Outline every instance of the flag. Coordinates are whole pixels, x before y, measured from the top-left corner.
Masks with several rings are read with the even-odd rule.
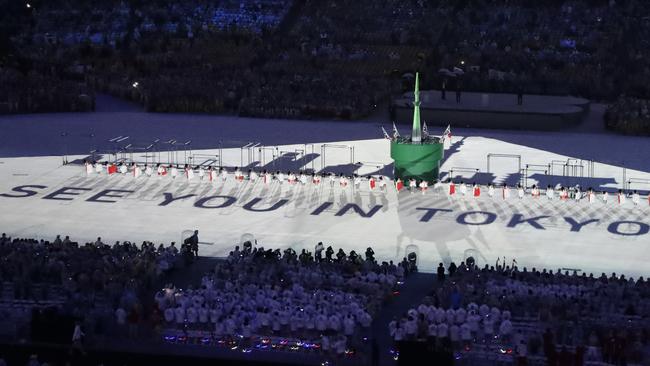
[[[396,127],[394,121],[393,123],[393,138],[395,138],[395,139],[400,137],[400,135]]]
[[[427,124],[426,126],[426,121],[423,122],[422,133],[424,138],[425,136],[425,138],[429,136],[428,131]]]
[[[451,139],[452,136],[450,128],[450,126],[449,124],[443,133],[442,139],[444,140],[446,138]]]
[[[382,130],[384,137],[385,138],[389,140],[393,140],[392,139],[385,129],[384,128],[383,126],[382,129]]]

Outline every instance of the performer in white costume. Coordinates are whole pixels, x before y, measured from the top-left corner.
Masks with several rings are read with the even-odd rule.
[[[637,206],[640,202],[640,197],[637,191],[635,190],[634,189],[632,196],[632,201],[635,206]]]
[[[138,178],[141,174],[141,169],[137,164],[133,163],[133,176],[134,178]]]
[[[172,165],[171,168],[171,175],[172,179],[176,179],[178,175],[178,169],[176,165]]]
[[[519,199],[523,199],[524,195],[525,195],[525,191],[522,185],[520,184],[518,184],[517,191],[518,197]]]
[[[467,194],[467,187],[465,183],[461,181],[459,188],[459,192],[465,197]]]
[[[321,181],[321,177],[320,174],[315,173],[312,177],[312,183],[315,185],[320,185]]]
[[[209,178],[211,182],[216,182],[218,179],[218,174],[217,170],[210,167],[209,170]]]
[[[123,176],[124,175],[128,173],[128,167],[125,165],[127,164],[121,163],[120,168],[120,172]]]
[[[347,177],[342,174],[341,173],[339,180],[340,186],[344,189],[348,187],[349,181]]]
[[[296,182],[296,177],[294,173],[290,172],[288,172],[287,175],[287,179],[289,184],[295,184]]]
[[[276,174],[276,178],[280,184],[283,184],[286,178],[286,176],[280,171],[279,170]]]
[[[587,192],[587,200],[589,203],[593,203],[595,199],[595,195],[593,189],[590,187]]]
[[[249,179],[251,182],[252,183],[256,182],[257,178],[258,180],[258,175],[253,169],[249,170]]]
[[[379,181],[379,187],[382,192],[385,192],[386,190],[387,185],[386,181],[383,176],[380,176]]]
[[[531,191],[531,196],[536,199],[539,198],[540,194],[540,192],[539,188],[535,185],[533,185]]]
[[[607,191],[603,191],[601,196],[603,201],[603,203],[607,204],[608,202],[608,193]]]
[[[625,203],[626,198],[625,193],[621,190],[619,190],[617,195],[618,203],[621,205]]]
[[[301,185],[306,185],[308,181],[308,179],[307,175],[303,172],[301,172],[299,179]]]
[[[94,169],[92,164],[88,161],[86,160],[84,163],[86,175],[91,175],[94,173]]]
[[[151,166],[147,164],[145,164],[145,175],[146,173],[147,177],[151,177],[153,173],[153,170]]]
[[[226,168],[220,167],[219,170],[219,174],[223,182],[225,182],[227,179],[228,173]]]
[[[417,188],[417,183],[415,179],[411,178],[410,180],[409,178],[409,190],[412,194]]]
[[[329,173],[328,178],[329,182],[331,187],[334,187],[336,179],[336,177],[334,173]]]
[[[203,167],[202,166],[198,166],[198,175],[200,180],[203,180],[205,176],[205,171]]]
[[[425,194],[428,188],[428,182],[425,180],[423,180],[419,183],[419,187],[423,195],[424,194]]]
[[[546,192],[546,197],[549,199],[547,200],[552,200],[554,196],[554,191],[551,185],[547,185]]]
[[[506,200],[509,198],[510,194],[510,190],[506,183],[504,184],[502,188],[502,197],[505,201]]]
[[[185,168],[185,174],[188,181],[193,179],[194,177],[194,171],[192,166],[190,165],[186,165]]]
[[[353,180],[354,188],[358,190],[360,187],[362,179],[361,177],[355,174]]]
[[[95,172],[98,174],[101,174],[104,169],[104,167],[98,162],[97,161],[94,165]]]
[[[493,197],[495,193],[495,189],[493,184],[491,183],[489,183],[488,186],[488,195],[491,199]]]

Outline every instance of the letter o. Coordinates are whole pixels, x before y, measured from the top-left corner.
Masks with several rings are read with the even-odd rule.
[[[642,222],[632,221],[618,221],[610,223],[607,228],[608,232],[618,235],[627,236],[636,236],[643,235],[647,234],[650,230],[650,226]],[[625,223],[630,224],[634,224],[638,225],[638,231],[635,233],[628,233],[619,231],[619,226]]]
[[[497,216],[495,213],[483,211],[472,211],[468,212],[465,212],[459,215],[456,219],[457,223],[464,225],[485,225],[493,223],[496,220]],[[485,216],[485,220],[482,222],[469,222],[466,220],[467,216],[474,214],[480,214]]]

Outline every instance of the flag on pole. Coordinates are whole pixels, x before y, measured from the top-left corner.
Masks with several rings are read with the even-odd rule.
[[[393,138],[395,138],[395,139],[400,137],[399,131],[397,129],[394,122],[393,123]]]
[[[451,140],[452,134],[451,135],[450,125],[448,125],[444,132],[442,137],[443,139],[443,140],[447,138]]]
[[[392,139],[385,129],[384,128],[382,125],[382,130],[384,137],[385,138],[389,140],[393,140]]]
[[[426,121],[423,122],[422,133],[424,137],[428,137],[429,136],[428,131],[427,124],[426,126]]]

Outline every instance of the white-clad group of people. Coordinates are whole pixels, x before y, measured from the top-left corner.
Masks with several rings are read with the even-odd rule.
[[[260,181],[265,184],[276,182],[280,184],[297,185],[301,186],[326,184],[332,187],[338,186],[344,189],[351,187],[361,189],[366,187],[370,190],[386,191],[388,179],[383,176],[362,176],[355,174],[351,176],[342,174],[328,173],[322,174],[318,173],[283,171],[273,171],[264,170],[259,172],[250,168],[246,173],[238,167],[230,173],[225,167],[199,166],[185,165],[181,167],[174,164],[147,164],[141,165],[134,163],[129,164],[123,163],[118,164],[105,162],[93,162],[86,161],[84,165],[86,176],[119,174],[124,176],[129,175],[135,178],[143,176],[148,177],[170,177],[174,179],[199,180],[213,182],[225,182],[231,179],[238,182],[248,181],[252,183]]]
[[[426,339],[430,341],[436,340],[440,342],[449,340],[456,349],[462,345],[466,346],[479,339],[488,340],[496,336],[508,341],[514,331],[510,312],[506,310],[502,311],[496,307],[491,307],[485,304],[479,305],[470,302],[466,308],[460,307],[456,309],[446,309],[432,305],[421,304],[416,308],[412,308],[399,320],[394,320],[389,323],[389,332],[392,338],[397,342],[408,340],[413,341]]]
[[[430,185],[428,181],[411,178],[405,182],[398,178],[395,182],[396,191],[407,189],[412,193],[419,191],[424,194],[431,188],[433,192],[444,194],[453,197],[473,197],[477,198],[486,195],[491,198],[500,198],[504,200],[515,198],[522,199],[527,196],[534,198],[544,198],[548,200],[577,201],[586,201],[590,203],[598,201],[607,204],[610,200],[610,194],[607,190],[599,192],[591,188],[583,191],[579,185],[569,187],[558,185],[554,187],[549,185],[543,190],[535,185],[529,188],[519,184],[513,188],[505,184],[498,186],[491,183],[484,187],[476,183],[468,184],[461,182],[457,183],[451,180],[445,183],[436,180]],[[629,198],[635,206],[641,204],[642,198],[638,191],[626,192],[619,190],[611,196],[615,196],[611,200],[623,205]],[[650,194],[646,198],[650,206]]]
[[[389,295],[397,282],[396,269],[378,265],[372,261],[332,261],[317,255],[315,261],[309,252],[303,251],[299,258],[289,249],[282,257],[278,252],[257,248],[241,251],[237,247],[227,258],[216,266],[214,272],[204,275],[198,289],[181,290],[169,286],[155,295],[155,300],[162,311],[168,326],[182,329],[187,328],[210,331],[215,337],[230,339],[241,336],[248,340],[255,336],[280,336],[318,341],[324,351],[343,352],[358,339],[361,333],[366,333],[371,325],[373,313],[377,311],[384,298]],[[350,267],[357,269],[350,274]]]

